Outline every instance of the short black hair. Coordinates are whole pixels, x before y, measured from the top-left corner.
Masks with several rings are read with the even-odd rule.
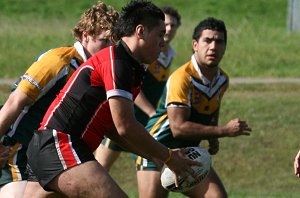
[[[223,21],[212,17],[209,17],[203,20],[195,27],[193,37],[191,37],[195,40],[198,40],[202,34],[203,30],[209,29],[210,30],[214,30],[219,32],[223,32],[224,34],[225,45],[227,42],[227,32],[225,24]]]
[[[164,12],[163,14],[162,10],[155,5],[149,1],[143,0],[132,0],[132,1],[122,8],[119,19],[113,29],[114,39],[117,40],[121,39],[124,36],[130,36],[134,33],[135,29],[138,24],[142,24],[151,30],[154,27],[158,25],[160,20],[164,21],[165,19]]]
[[[162,10],[164,14],[170,15],[170,16],[174,17],[177,21],[177,26],[180,26],[181,24],[181,17],[177,10],[174,8],[169,6],[165,6],[160,8],[162,9]]]

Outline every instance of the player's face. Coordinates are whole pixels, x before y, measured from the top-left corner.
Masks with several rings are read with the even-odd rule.
[[[86,44],[86,48],[88,52],[89,52],[91,56],[93,55],[102,49],[111,45],[112,44],[109,38],[109,32],[105,30],[102,30],[98,35],[94,36],[88,36],[89,39],[88,40]]]
[[[141,61],[144,63],[149,64],[156,60],[158,57],[161,50],[165,45],[164,37],[165,31],[165,26],[164,21],[160,20],[159,25],[151,29],[150,32],[146,27],[143,36],[143,51],[141,57]]]
[[[217,67],[222,58],[225,52],[226,46],[224,37],[224,33],[213,30],[211,30],[207,29],[203,31],[201,37],[197,40],[199,41],[193,40],[193,42],[192,43],[195,57],[199,65],[204,65],[208,67]]]
[[[171,41],[174,37],[176,33],[178,27],[178,23],[176,18],[171,16],[172,15],[169,15],[165,14],[165,20],[166,32],[164,36],[164,39],[166,43],[172,42]]]

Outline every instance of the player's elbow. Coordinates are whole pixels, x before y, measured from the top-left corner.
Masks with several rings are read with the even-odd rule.
[[[175,125],[170,125],[173,137],[176,138],[182,138],[183,136],[182,129],[181,131],[181,126],[177,124],[173,124]]]

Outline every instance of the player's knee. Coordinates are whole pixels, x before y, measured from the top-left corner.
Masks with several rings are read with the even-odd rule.
[[[204,197],[213,198],[228,198],[227,192],[223,190],[217,190],[213,191],[207,191],[207,192]]]

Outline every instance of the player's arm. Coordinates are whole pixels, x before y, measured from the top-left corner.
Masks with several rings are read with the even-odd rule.
[[[209,145],[208,144],[209,149],[208,147],[208,152],[212,155],[218,154],[217,153],[219,150],[219,142],[218,138],[210,138],[208,139]],[[218,125],[219,117],[219,112],[220,106],[216,112],[215,114],[214,112],[213,118],[210,124],[211,125],[216,126]]]
[[[300,178],[300,149],[295,157],[294,162],[294,172],[296,176]]]
[[[155,114],[155,109],[145,96],[142,91],[141,91],[136,98],[134,102],[136,106],[137,106],[145,113],[150,117]]]
[[[142,151],[150,155],[163,161],[168,158],[168,149],[154,140],[151,136],[145,129],[142,124],[139,123],[135,118],[133,107],[133,102],[128,99],[118,96],[114,96],[109,99],[109,103],[113,120],[116,128],[119,134],[124,138],[131,144],[136,146],[137,148],[141,148]]]
[[[8,160],[11,149],[9,146],[5,146],[1,144],[3,143],[0,143],[0,169],[4,166],[7,161]]]
[[[3,106],[0,112],[0,136],[4,135],[5,133],[9,128],[15,121],[25,106],[31,105],[34,101],[28,96],[23,92],[18,89],[16,89],[16,90],[12,92]]]
[[[109,103],[113,120],[116,128],[119,134],[126,139],[129,143],[148,155],[161,161],[165,163],[177,176],[181,175],[182,176],[193,175],[194,173],[190,166],[193,165],[201,165],[195,161],[190,160],[183,156],[182,152],[178,149],[174,149],[170,150],[166,147],[155,140],[135,118],[134,113],[133,106],[133,102],[128,99],[118,96],[113,97],[109,98]]]
[[[123,137],[119,135],[116,129],[117,128],[112,128],[109,133],[106,134],[106,138],[107,137],[115,142],[124,149],[129,152],[134,153],[145,158],[146,158],[150,159],[151,157],[145,153],[138,149],[136,149],[136,147],[129,142]]]
[[[246,122],[236,118],[230,121],[224,126],[213,126],[205,125],[194,122],[189,121],[190,115],[191,115],[190,108],[186,106],[177,107],[173,105],[169,105],[167,109],[170,125],[174,138],[180,138],[190,140],[197,140],[213,138],[224,137],[232,137],[242,135],[249,135],[251,130],[251,129]]]

